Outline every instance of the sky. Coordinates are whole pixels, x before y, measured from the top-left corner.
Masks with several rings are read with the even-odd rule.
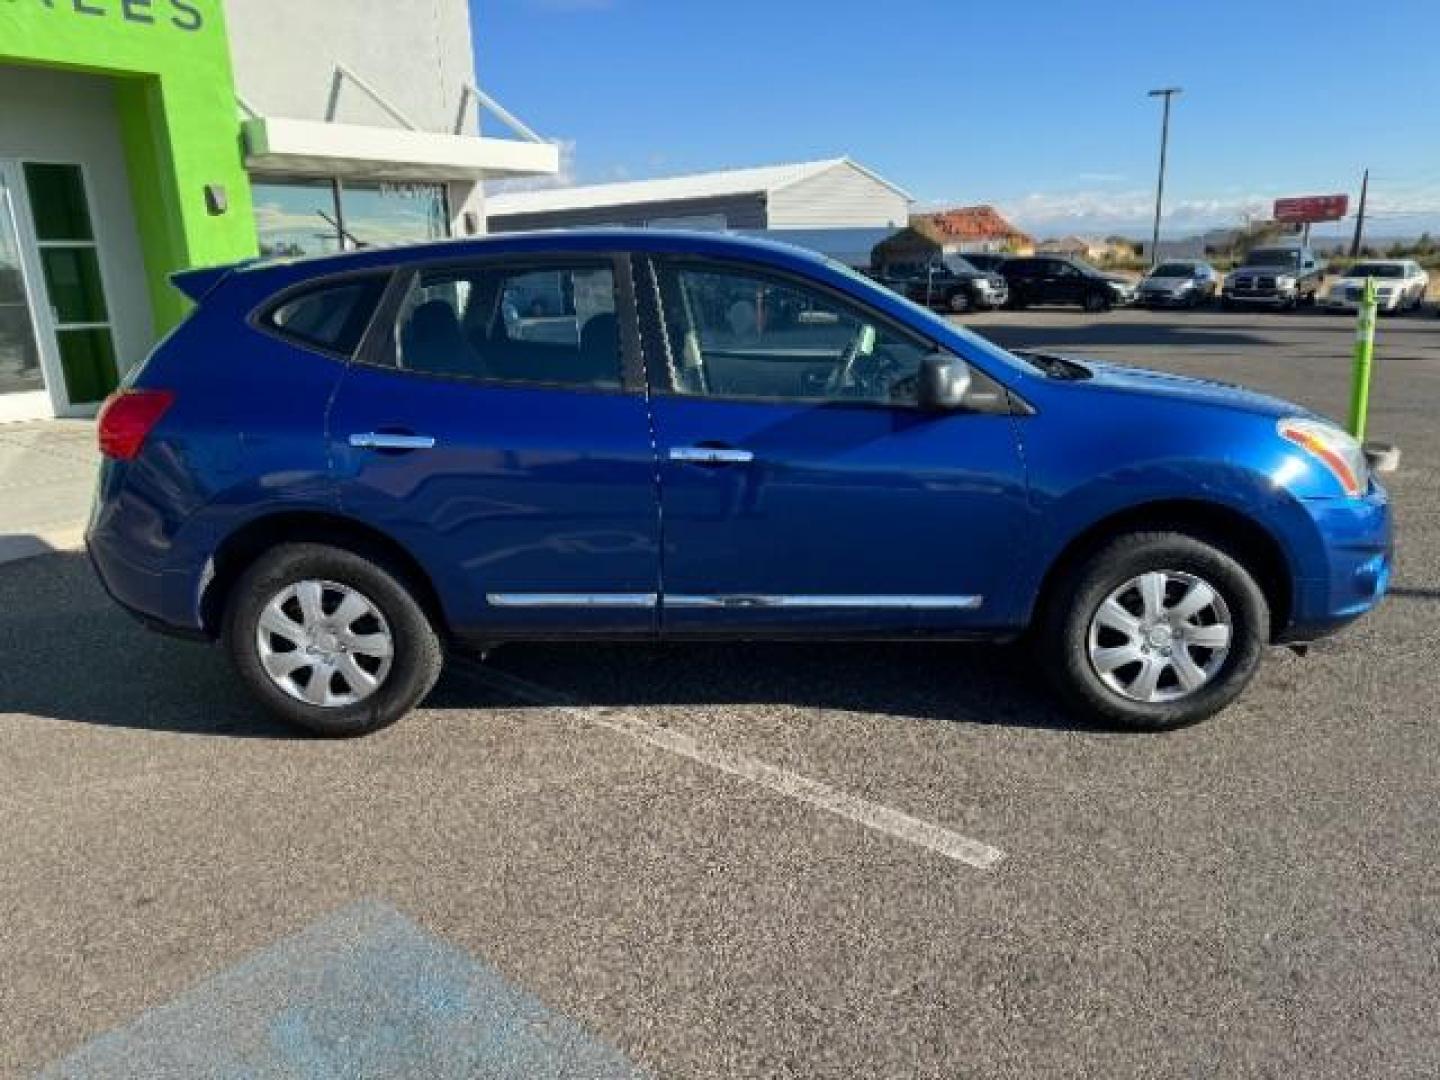
[[[1371,169],[1372,235],[1440,233],[1440,0],[1167,3],[1162,0],[999,0],[471,0],[479,82],[533,129],[562,144],[563,182],[590,183],[849,155],[911,193],[919,209],[989,202],[1038,235],[1149,233],[1158,163],[1161,107],[1146,91],[1175,84],[1163,232],[1176,237],[1266,214],[1276,196],[1347,192],[1354,210],[1363,168]],[[1317,239],[1352,227],[1317,225]]]

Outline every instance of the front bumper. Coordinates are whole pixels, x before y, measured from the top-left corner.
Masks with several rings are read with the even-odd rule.
[[[1137,294],[1135,302],[1138,307],[1184,307],[1193,305],[1200,297],[1195,291],[1176,294],[1168,291],[1162,292],[1154,291],[1150,292],[1142,291]]]
[[[1356,499],[1325,498],[1302,501],[1320,538],[1321,559],[1294,582],[1295,591],[1289,625],[1278,639],[1283,642],[1303,642],[1332,633],[1373,609],[1385,597],[1393,567],[1393,539],[1391,514],[1387,492],[1375,482],[1365,497]]]
[[[1298,290],[1263,290],[1259,289],[1243,290],[1226,289],[1222,293],[1222,298],[1225,302],[1240,304],[1252,304],[1260,306],[1287,306],[1296,302],[1299,297]]]
[[[981,309],[990,310],[1001,308],[1009,302],[1009,293],[1008,286],[992,287],[985,289],[977,289],[974,294],[976,306]]]
[[[1319,298],[1319,302],[1322,307],[1331,310],[1351,312],[1358,312],[1362,302],[1357,298],[1352,298],[1348,296],[1340,296],[1326,295]],[[1377,309],[1382,312],[1388,312],[1396,310],[1401,302],[1398,294],[1386,297],[1377,297]]]

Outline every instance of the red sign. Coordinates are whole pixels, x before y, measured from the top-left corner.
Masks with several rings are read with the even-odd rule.
[[[1275,201],[1273,214],[1275,221],[1295,223],[1310,223],[1341,220],[1348,211],[1348,196],[1343,194],[1282,198]]]

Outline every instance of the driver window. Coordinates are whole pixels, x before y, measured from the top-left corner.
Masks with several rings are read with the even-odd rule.
[[[884,404],[914,404],[918,368],[931,347],[879,323],[843,299],[786,278],[747,269],[733,270],[670,264],[660,268],[668,347],[669,390],[681,395],[805,402],[845,401]]]

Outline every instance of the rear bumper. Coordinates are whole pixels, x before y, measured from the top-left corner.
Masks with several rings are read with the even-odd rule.
[[[173,529],[154,504],[125,485],[125,473],[131,464],[107,461],[102,465],[96,499],[86,531],[85,542],[89,559],[103,588],[116,603],[148,627],[185,638],[207,638],[198,602],[208,564],[203,558],[182,558],[174,543]]]
[[[1304,504],[1321,538],[1320,564],[1309,568],[1307,574],[1296,579],[1290,623],[1278,639],[1282,642],[1304,642],[1335,632],[1379,605],[1388,589],[1393,567],[1393,539],[1391,515],[1387,493],[1376,483],[1364,499],[1307,499]]]

